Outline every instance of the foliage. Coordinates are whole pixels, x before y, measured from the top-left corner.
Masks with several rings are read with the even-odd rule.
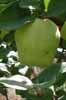
[[[7,86],[8,87],[15,88],[16,90],[16,94],[20,94],[20,95],[28,100],[40,100],[42,97],[42,100],[62,100],[66,100],[66,37],[65,33],[66,31],[66,0],[0,0],[0,92],[4,93]],[[38,66],[32,66],[30,67],[26,65],[24,65],[19,61],[19,57],[16,44],[15,42],[15,38],[16,30],[18,30],[18,28],[22,27],[27,24],[26,23],[30,22],[30,23],[34,22],[36,18],[45,19],[49,19],[54,23],[55,23],[57,27],[58,27],[61,34],[60,42],[58,45],[58,47],[54,56],[53,62],[51,65],[51,63],[47,66],[44,67],[46,68],[41,68]],[[37,74],[37,72],[39,68],[40,70],[39,74]],[[46,25],[47,31],[48,29]],[[37,70],[36,72],[35,74],[35,70]],[[52,30],[51,33],[53,32]],[[47,38],[49,35],[48,33],[48,35]],[[52,49],[51,50],[52,52]]]

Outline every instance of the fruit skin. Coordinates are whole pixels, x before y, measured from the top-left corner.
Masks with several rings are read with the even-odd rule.
[[[66,39],[66,22],[65,22],[61,29],[61,36],[65,41]]]
[[[56,51],[56,49],[58,46],[60,38],[60,34],[58,29],[56,25],[51,21],[48,19],[43,19],[45,20],[39,19],[38,18],[32,23],[30,23],[23,26],[25,27],[22,27],[16,30],[15,37],[16,44],[20,60],[21,63],[24,64],[31,66],[45,66],[49,65],[52,61],[55,53]]]

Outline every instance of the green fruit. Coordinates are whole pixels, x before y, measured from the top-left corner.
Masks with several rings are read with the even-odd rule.
[[[62,27],[61,32],[61,36],[65,41],[66,39],[66,21]]]
[[[47,19],[44,20],[40,19],[37,18],[33,23],[29,23],[28,25],[28,23],[22,27],[16,30],[15,37],[16,44],[20,60],[22,64],[24,64],[34,66],[34,65],[39,66],[45,66],[51,63],[53,59],[54,55],[56,51],[56,47],[57,48],[59,43],[60,35],[59,31],[56,25],[51,21]]]

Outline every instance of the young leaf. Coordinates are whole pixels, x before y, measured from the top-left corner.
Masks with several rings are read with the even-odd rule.
[[[45,10],[46,13],[48,11],[48,7],[51,0],[44,0]]]

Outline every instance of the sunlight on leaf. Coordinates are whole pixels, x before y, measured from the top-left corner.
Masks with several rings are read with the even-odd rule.
[[[50,0],[44,0],[45,10],[46,13],[48,11],[48,7],[50,2]]]

